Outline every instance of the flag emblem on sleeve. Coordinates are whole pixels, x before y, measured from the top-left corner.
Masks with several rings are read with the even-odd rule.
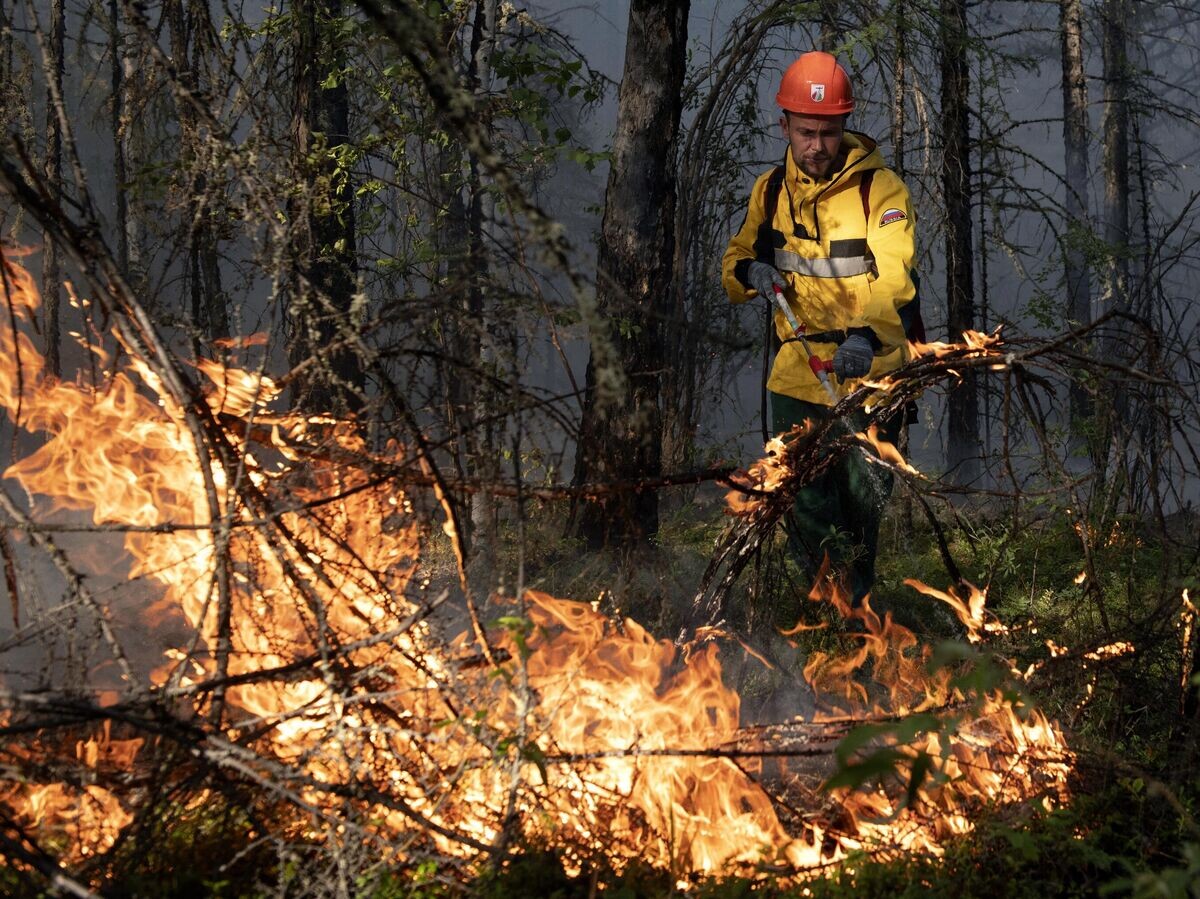
[[[899,221],[905,220],[907,217],[903,210],[896,208],[889,208],[883,214],[880,220],[880,227]]]

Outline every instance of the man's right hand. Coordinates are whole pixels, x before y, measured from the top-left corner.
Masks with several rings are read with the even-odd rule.
[[[768,264],[756,260],[750,263],[746,270],[747,278],[753,288],[769,302],[774,302],[773,292],[776,285],[782,290],[786,285],[784,278],[775,268]]]

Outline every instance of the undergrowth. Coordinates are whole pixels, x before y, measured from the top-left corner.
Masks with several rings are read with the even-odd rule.
[[[1196,780],[1195,726],[1179,716],[1181,649],[1171,615],[1155,613],[1197,582],[1195,569],[1162,537],[1120,520],[1095,550],[1096,585],[1083,578],[1078,536],[1068,518],[1048,510],[1043,518],[1012,523],[1003,512],[945,521],[947,548],[967,580],[988,589],[988,608],[1012,631],[994,649],[1021,668],[1037,667],[1030,683],[1033,699],[1068,731],[1070,746],[1079,756],[1070,806],[1052,811],[982,810],[970,835],[948,841],[941,856],[918,854],[852,858],[804,882],[784,883],[777,872],[694,881],[686,895],[724,899],[739,897],[968,897],[1115,896],[1200,896],[1200,786]],[[167,806],[108,857],[102,877],[105,896],[219,896],[233,899],[310,894],[296,878],[307,866],[304,850],[254,842],[261,830],[239,804],[216,794],[208,802]],[[657,545],[634,558],[586,554],[562,542],[564,512],[550,508],[525,530],[526,586],[569,598],[597,601],[611,615],[633,617],[664,639],[677,635],[714,544],[726,523],[718,498],[710,495],[666,518]],[[808,586],[779,539],[753,561],[728,600],[728,623],[749,644],[773,654],[791,671],[767,671],[732,641],[722,649],[727,680],[741,692],[744,719],[782,721],[795,674],[809,652],[855,645],[838,616],[807,598]],[[427,863],[407,870],[379,868],[366,859],[354,899],[423,899],[468,894],[488,899],[682,896],[677,875],[634,862],[619,869],[603,865],[571,875],[553,850],[526,845],[501,866],[468,876]],[[944,607],[902,583],[910,577],[944,590],[949,581],[934,532],[894,499],[881,533],[876,608],[890,612],[932,644],[961,637],[961,629]],[[48,888],[36,875],[0,871],[0,895],[26,896]],[[1100,661],[1087,660],[1085,652],[1119,639],[1133,644],[1130,652]],[[800,620],[823,627],[785,639],[778,632]],[[507,531],[502,565],[515,559],[516,531]]]

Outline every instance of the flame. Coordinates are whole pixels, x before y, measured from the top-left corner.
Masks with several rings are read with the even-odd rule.
[[[871,423],[866,433],[859,432],[856,436],[874,448],[879,458],[894,465],[898,468],[910,474],[917,475],[921,473],[905,459],[894,444],[879,436],[879,427],[877,423]]]
[[[546,755],[592,759],[583,770],[561,771],[550,780],[572,788],[570,799],[559,812],[559,821],[605,840],[626,839],[646,857],[663,864],[682,856],[693,871],[714,871],[731,862],[753,860],[770,847],[786,845],[789,841],[764,791],[728,758],[692,756],[733,740],[738,727],[739,697],[722,684],[715,642],[681,660],[671,641],[656,640],[629,618],[618,633],[604,616],[585,605],[531,592],[530,617],[541,635],[531,646],[529,677],[551,719],[542,745]],[[613,819],[609,796],[625,797],[630,808]],[[666,841],[673,833],[681,843],[673,849]],[[610,816],[602,829],[601,814]]]
[[[15,744],[4,748],[11,757],[44,770],[72,761],[83,767],[87,774],[82,783],[0,780],[0,806],[14,810],[13,819],[18,825],[35,830],[47,841],[69,847],[69,858],[79,860],[104,853],[114,845],[122,829],[134,820],[116,794],[94,781],[102,770],[123,771],[128,769],[144,742],[141,738],[112,739],[110,722],[106,722],[90,739],[77,741],[73,747],[36,745],[27,749]],[[9,724],[9,715],[0,712],[0,726]]]
[[[999,327],[996,332],[989,334],[969,329],[962,332],[962,343],[949,343],[937,341],[928,342],[908,341],[908,347],[910,358],[931,355],[937,358],[942,358],[964,347],[985,354],[991,354],[1002,342]]]
[[[833,604],[845,617],[861,626],[859,649],[838,657],[823,653],[812,653],[803,673],[821,702],[815,719],[889,721],[922,712],[935,715],[936,725],[906,742],[881,734],[882,745],[899,753],[896,774],[899,784],[912,776],[919,759],[934,775],[909,799],[881,785],[874,790],[832,790],[852,823],[839,842],[845,849],[889,845],[938,853],[945,837],[971,830],[969,811],[976,803],[1021,802],[1038,797],[1051,803],[1067,801],[1066,780],[1073,760],[1060,731],[1040,712],[1016,708],[1000,689],[976,698],[976,706],[965,719],[958,711],[968,699],[954,684],[950,669],[929,670],[931,648],[920,645],[913,634],[886,614],[882,619],[871,609],[869,598],[855,608],[839,581],[821,576],[809,599]],[[1002,630],[984,614],[985,593],[971,586],[965,601],[954,590],[940,591],[911,580],[909,586],[951,605],[976,643]]]
[[[969,642],[976,644],[981,643],[989,633],[997,635],[1007,633],[1008,629],[985,609],[987,597],[985,591],[966,581],[958,587],[951,587],[947,592],[930,587],[915,579],[906,579],[904,583],[921,593],[935,598],[949,606],[966,629]],[[959,596],[959,590],[964,590],[967,594],[965,600]]]
[[[790,475],[791,470],[786,461],[786,450],[788,443],[804,434],[812,425],[807,419],[801,424],[795,425],[789,432],[771,438],[764,446],[764,455],[747,470],[736,472],[732,479],[737,486],[726,494],[727,514],[746,517],[759,508],[763,496],[777,491]]]
[[[1056,729],[1036,713],[1022,715],[998,695],[972,720],[896,747],[910,766],[924,752],[937,759],[944,783],[906,804],[886,789],[835,792],[838,810],[783,825],[751,759],[722,749],[739,741],[740,698],[723,683],[715,643],[677,648],[628,619],[618,625],[592,606],[532,592],[516,599],[490,640],[489,666],[463,637],[447,646],[422,620],[423,586],[413,587],[422,530],[406,494],[370,473],[403,465],[402,447],[371,451],[352,423],[271,411],[280,388],[264,374],[198,360],[204,403],[228,450],[212,459],[195,442],[188,411],[177,407],[150,366],[136,358],[98,385],[54,379],[21,325],[39,306],[29,273],[6,258],[6,296],[18,321],[0,320],[0,403],[22,428],[45,435],[45,443],[6,470],[34,498],[35,520],[69,511],[122,530],[130,577],[159,590],[148,610],[187,632],[151,663],[96,691],[97,704],[110,705],[139,690],[205,727],[208,743],[263,782],[286,770],[290,800],[309,812],[313,841],[375,837],[397,861],[416,843],[470,859],[518,834],[559,844],[578,865],[588,853],[645,861],[686,874],[776,861],[803,870],[827,864],[858,848],[886,845],[935,850],[947,834],[967,831],[975,803],[1027,799],[1061,780],[1066,750]],[[813,596],[862,626],[861,645],[846,655],[813,653],[804,674],[826,704],[821,720],[944,710],[963,700],[946,672],[928,673],[929,650],[889,616],[853,606],[825,578]],[[67,861],[106,852],[138,811],[139,795],[109,780],[84,786],[0,780],[0,805],[29,832],[67,848]],[[148,749],[139,737],[115,737],[107,724],[57,749],[32,740],[6,749],[24,760],[51,750],[90,770],[136,771]],[[919,589],[950,604],[978,643],[997,630],[983,609],[984,595]],[[795,431],[768,444],[768,454],[744,479],[759,495],[777,492],[787,477],[783,446]],[[750,514],[755,504],[730,496],[735,514]],[[113,361],[95,340],[87,342],[105,367]]]

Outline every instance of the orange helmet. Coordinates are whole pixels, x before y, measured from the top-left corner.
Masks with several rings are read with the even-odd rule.
[[[808,115],[838,115],[850,113],[854,107],[853,93],[849,78],[834,56],[823,51],[812,51],[803,54],[785,70],[776,100],[778,105],[786,111]]]

